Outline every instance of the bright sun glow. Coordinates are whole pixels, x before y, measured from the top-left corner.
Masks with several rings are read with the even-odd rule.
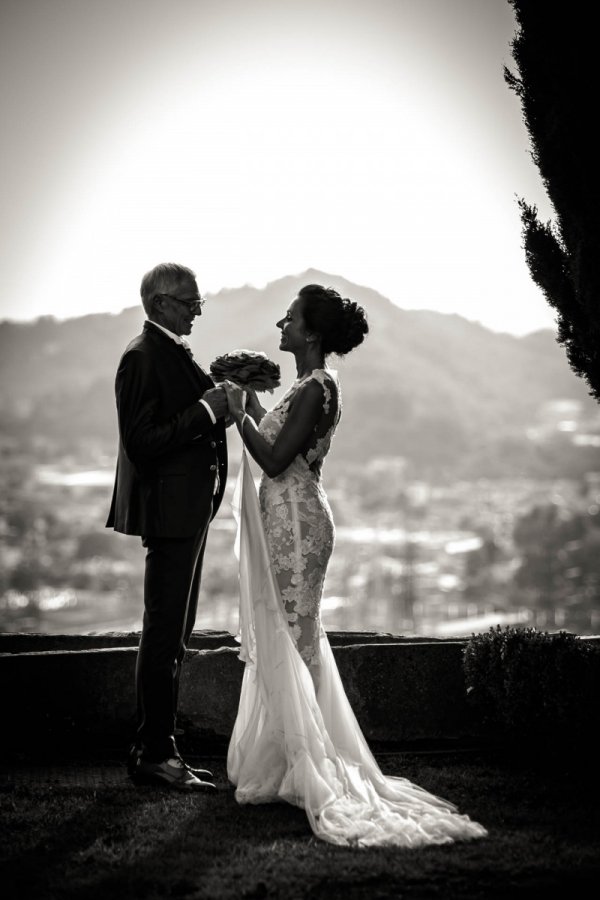
[[[373,52],[366,63],[361,34],[337,43],[313,37],[308,54],[304,35],[293,36],[281,47],[261,31],[264,53],[258,51],[258,26],[245,43],[232,40],[215,52],[194,57],[166,52],[136,80],[124,83],[71,145],[68,179],[58,177],[32,248],[36,275],[26,288],[31,307],[6,308],[6,314],[21,318],[48,312],[61,317],[96,310],[117,311],[136,302],[141,274],[157,262],[170,259],[193,266],[203,292],[246,283],[263,284],[272,279],[314,267],[375,288],[403,307],[457,312],[495,328],[521,333],[553,323],[551,313],[528,277],[520,244],[520,225],[514,195],[521,187],[498,173],[501,163],[492,135],[485,135],[475,113],[469,126],[468,105],[459,113],[444,82],[443,64],[423,65],[418,48],[406,41],[396,56]]]

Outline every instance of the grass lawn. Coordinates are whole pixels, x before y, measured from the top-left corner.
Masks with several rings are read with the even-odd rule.
[[[585,767],[572,763],[535,765],[492,754],[400,754],[378,756],[384,772],[405,776],[451,801],[490,830],[488,839],[416,850],[340,848],[315,840],[302,811],[284,804],[239,808],[227,781],[223,758],[204,760],[215,772],[219,790],[216,795],[188,795],[151,787],[136,788],[129,783],[124,769],[102,763],[87,771],[82,767],[38,770],[4,769],[0,799],[0,819],[2,827],[0,894],[4,898],[76,898],[80,900],[128,900],[132,898],[327,898],[487,898],[563,897],[574,900],[594,895],[600,873],[598,813],[598,779]]]

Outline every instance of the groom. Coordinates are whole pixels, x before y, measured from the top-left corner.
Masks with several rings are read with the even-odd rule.
[[[119,432],[119,446],[115,485],[107,526],[121,533],[140,536],[146,550],[143,627],[136,665],[138,721],[137,741],[130,751],[129,772],[135,782],[158,782],[183,790],[215,790],[209,770],[192,770],[181,758],[174,740],[181,666],[195,620],[204,551],[209,525],[221,502],[227,476],[227,455],[225,435],[226,395],[196,363],[183,336],[189,335],[203,305],[193,271],[183,266],[169,263],[156,266],[141,279],[141,298],[147,317],[142,333],[131,341],[120,360],[115,385]]]

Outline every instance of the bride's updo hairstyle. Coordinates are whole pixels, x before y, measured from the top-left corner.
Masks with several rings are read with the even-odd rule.
[[[334,289],[315,284],[304,286],[297,294],[303,300],[302,311],[305,324],[308,330],[321,336],[321,346],[324,356],[333,353],[339,356],[343,356],[362,343],[369,330],[364,309],[355,302],[344,298]]]

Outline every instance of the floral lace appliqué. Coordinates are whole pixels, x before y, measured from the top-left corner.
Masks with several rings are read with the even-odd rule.
[[[339,386],[334,371],[319,369],[296,382],[273,408],[262,419],[259,429],[264,438],[272,445],[284,424],[292,401],[300,388],[311,378],[323,386],[323,409],[308,449],[297,456],[282,474],[274,478],[262,476],[259,492],[260,506],[274,569],[292,636],[303,659],[312,671],[318,666],[318,645],[320,630],[320,606],[327,565],[334,547],[335,533],[332,515],[321,481],[321,465],[330,448],[332,438],[341,414]]]

